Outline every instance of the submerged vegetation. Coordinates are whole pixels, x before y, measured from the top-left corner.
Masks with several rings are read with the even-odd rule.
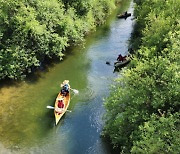
[[[111,143],[123,153],[175,153],[173,154],[179,153],[180,149],[180,116],[179,118],[180,97],[179,93],[180,89],[180,51],[179,53],[180,45],[180,1],[176,0],[168,0],[164,1],[160,0],[135,0],[136,4],[135,8],[136,26],[133,37],[132,45],[135,50],[130,67],[120,73],[123,75],[116,81],[116,85],[114,86],[110,95],[106,100],[105,105],[107,112],[105,116],[106,124],[104,130],[103,135],[108,137],[113,142]]]
[[[86,35],[91,31],[95,30],[96,27],[104,23],[106,18],[111,12],[115,7],[115,3],[121,0],[0,0],[0,79],[9,78],[13,79],[17,79],[25,77],[25,74],[30,73],[34,67],[38,67],[45,58],[51,58],[58,57],[61,61],[65,53],[65,49],[71,45],[76,45],[83,41],[85,35]]]

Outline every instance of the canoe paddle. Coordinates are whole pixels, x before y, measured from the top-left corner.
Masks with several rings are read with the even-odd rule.
[[[50,106],[46,106],[46,108],[50,109],[54,109],[54,107]],[[72,112],[71,110],[67,110],[65,111]]]
[[[79,91],[75,89],[70,88],[74,93],[75,94],[79,94]]]

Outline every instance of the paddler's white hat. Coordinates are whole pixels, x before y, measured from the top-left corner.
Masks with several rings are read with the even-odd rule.
[[[69,80],[64,80],[62,84],[59,85],[62,87],[66,84],[69,84]]]
[[[69,82],[69,80],[64,80],[63,84],[68,84]]]

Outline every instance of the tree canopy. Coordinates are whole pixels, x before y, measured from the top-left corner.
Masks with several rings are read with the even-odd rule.
[[[91,31],[95,30],[96,26],[104,23],[107,15],[109,15],[115,7],[115,0],[0,0],[0,79],[9,78],[14,79],[18,79],[23,78],[26,74],[31,72],[33,67],[38,67],[43,60],[47,57],[50,58],[57,57],[62,60],[66,48],[71,45],[78,44],[84,40],[84,36],[88,34]]]

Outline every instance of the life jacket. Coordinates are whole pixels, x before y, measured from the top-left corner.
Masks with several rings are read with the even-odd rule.
[[[117,59],[119,61],[123,61],[123,56],[121,55],[119,55]]]
[[[64,108],[64,104],[62,100],[59,100],[58,103],[58,108]]]

